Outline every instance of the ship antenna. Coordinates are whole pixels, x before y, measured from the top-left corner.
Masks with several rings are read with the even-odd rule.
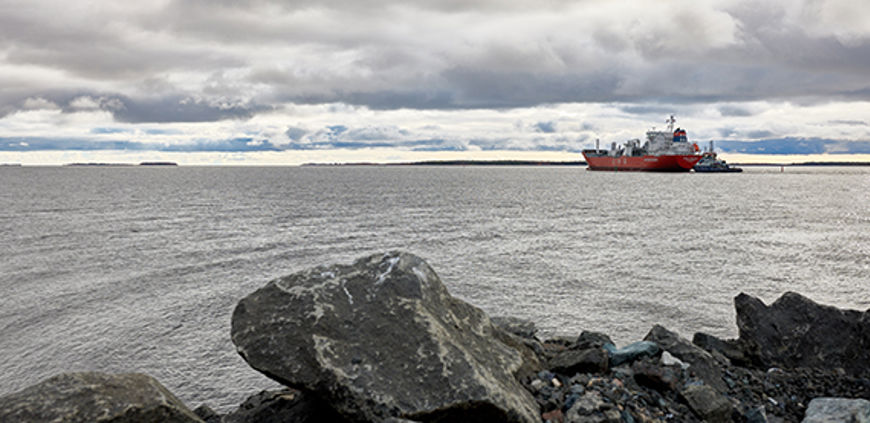
[[[669,132],[673,133],[673,126],[675,122],[675,119],[673,114],[669,116],[671,117],[665,122],[668,123],[668,128]]]

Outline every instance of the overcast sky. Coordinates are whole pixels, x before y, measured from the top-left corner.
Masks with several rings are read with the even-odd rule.
[[[326,0],[310,1],[208,0],[152,2],[0,0],[0,161],[25,163],[129,157],[193,162],[296,163],[314,161],[401,160],[439,157],[575,159],[598,138],[607,143],[640,137],[673,113],[691,140],[704,144],[714,139],[720,151],[751,154],[828,154],[841,161],[845,154],[870,154],[870,3],[855,0],[687,1],[433,0]]]

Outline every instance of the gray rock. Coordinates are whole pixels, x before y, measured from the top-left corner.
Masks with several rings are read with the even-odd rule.
[[[656,343],[647,340],[636,342],[619,349],[615,348],[612,344],[605,344],[604,348],[610,353],[610,366],[615,367],[624,364],[629,364],[639,359],[647,357],[657,357],[661,352],[661,348]]]
[[[851,310],[841,310],[834,307],[818,304],[796,293],[787,292],[768,307],[759,299],[742,293],[734,299],[737,316],[737,323],[739,331],[739,341],[750,355],[766,367],[783,367],[787,368],[806,367],[828,369],[842,368],[850,374],[866,377],[870,372],[870,325],[870,313]]]
[[[710,423],[728,423],[732,421],[733,406],[727,397],[723,396],[707,385],[699,384],[697,385],[690,385],[681,391],[680,394],[692,410],[702,419]]]
[[[87,372],[62,374],[52,377],[18,392],[0,398],[0,422],[32,423],[53,422],[75,423],[80,422],[144,423],[156,422],[181,423],[203,422],[170,392],[152,377],[142,374],[111,374]]]
[[[618,410],[614,408],[613,404],[606,402],[598,392],[594,391],[588,391],[577,399],[565,414],[565,423],[612,423],[621,422],[621,415]]]
[[[686,339],[671,331],[659,325],[655,325],[646,336],[644,339],[655,342],[668,352],[679,359],[689,364],[688,372],[692,374],[717,390],[721,392],[726,392],[728,388],[726,383],[722,380],[721,368],[712,354],[694,345]]]
[[[235,410],[223,418],[222,423],[281,423],[285,422],[306,423],[313,423],[325,421],[340,423],[347,421],[319,399],[310,394],[291,389],[262,391],[250,397]]]
[[[833,423],[837,422],[860,423],[870,423],[870,401],[863,399],[829,398],[815,398],[809,403],[802,423]]]
[[[193,413],[206,423],[221,423],[222,418],[223,417],[206,404],[203,404],[193,410]]]
[[[631,367],[634,379],[639,385],[662,391],[676,391],[680,382],[680,374],[674,368],[660,365],[648,359],[642,359],[634,362]]]
[[[603,348],[604,344],[614,344],[608,335],[599,332],[589,331],[583,331],[579,336],[571,347],[575,349]]]
[[[553,359],[549,360],[548,365],[551,371],[565,375],[572,376],[577,373],[605,373],[608,369],[609,360],[607,351],[601,348],[590,348],[583,350],[566,350],[557,354]]]
[[[506,331],[522,338],[534,339],[537,332],[537,329],[534,322],[528,320],[510,316],[496,316],[491,318],[492,322],[499,327]]]
[[[351,265],[321,266],[272,281],[239,302],[232,317],[232,339],[240,355],[254,368],[284,385],[309,391],[322,398],[350,420],[378,421],[393,417],[424,421],[439,420],[496,420],[510,422],[532,422],[540,419],[536,401],[513,376],[524,364],[521,353],[498,340],[499,331],[481,310],[449,295],[435,272],[421,259],[411,254],[393,252],[359,259]]]
[[[739,346],[737,340],[723,340],[708,334],[698,332],[693,336],[692,343],[697,346],[711,353],[716,352],[720,353],[730,361],[734,365],[745,367],[751,364],[750,360]]]
[[[744,413],[744,418],[746,423],[768,423],[768,419],[767,417],[765,408],[762,406],[758,406],[751,408]]]

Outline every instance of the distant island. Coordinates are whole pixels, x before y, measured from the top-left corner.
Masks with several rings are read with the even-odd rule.
[[[85,163],[71,163],[65,164],[62,166],[73,167],[120,167],[143,166],[178,166],[177,163],[171,162],[142,162],[138,164],[128,163],[116,163],[94,162],[87,162]]]

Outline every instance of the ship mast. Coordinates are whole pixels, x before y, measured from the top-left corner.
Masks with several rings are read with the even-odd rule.
[[[669,119],[665,120],[668,125],[668,129],[669,133],[673,134],[674,130],[674,126],[675,120],[674,115],[670,115]]]

